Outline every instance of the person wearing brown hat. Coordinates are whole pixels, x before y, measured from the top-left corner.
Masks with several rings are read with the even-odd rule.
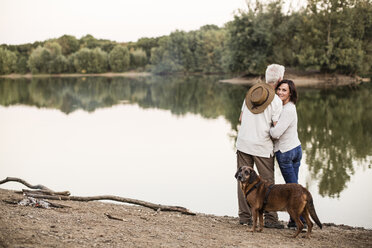
[[[273,64],[267,67],[265,75],[266,83],[259,83],[251,87],[247,93],[242,106],[240,118],[241,124],[236,142],[237,154],[237,167],[248,166],[252,168],[256,165],[259,175],[274,184],[274,149],[273,142],[270,136],[270,127],[278,121],[282,110],[282,101],[275,93],[275,85],[283,79],[285,69],[283,65]],[[239,220],[240,224],[252,224],[252,219],[251,210],[238,183],[238,190]],[[270,228],[284,228],[284,226],[280,223],[276,212],[264,212],[265,222],[265,227]]]

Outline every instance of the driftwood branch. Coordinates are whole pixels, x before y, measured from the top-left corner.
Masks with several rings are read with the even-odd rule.
[[[89,201],[104,200],[108,200],[139,205],[145,207],[150,208],[156,211],[171,211],[180,212],[184,214],[192,215],[196,214],[189,211],[189,210],[183,207],[175,206],[171,206],[156,204],[144,201],[134,199],[115,196],[110,195],[94,196],[89,196],[85,197],[81,196],[73,196],[51,195],[44,195],[36,194],[26,193],[25,192],[26,196],[37,198],[40,198],[52,200],[62,200],[81,201],[85,201],[83,202]]]
[[[14,182],[18,182],[32,189],[39,189],[38,191],[22,190],[23,194],[28,197],[39,198],[39,199],[60,200],[83,201],[109,200],[137,205],[145,207],[150,208],[156,211],[171,211],[180,212],[184,214],[190,215],[194,215],[196,214],[189,211],[189,210],[183,207],[177,206],[171,206],[156,204],[144,201],[134,199],[115,196],[110,195],[94,196],[83,197],[81,196],[70,196],[68,191],[60,192],[56,192],[42,185],[32,185],[22,179],[10,177],[8,177],[4,180],[0,181],[0,185],[4,183],[13,181]]]
[[[19,178],[11,177],[7,177],[7,178],[1,181],[0,180],[0,185],[5,183],[8,182],[18,182],[28,187],[28,188],[35,189],[46,190],[44,191],[54,192],[54,191],[44,186],[39,184],[40,185],[32,185],[27,182],[24,180]]]
[[[69,196],[70,194],[70,192],[68,191],[63,191],[59,192],[44,190],[33,190],[21,189],[23,190],[15,193],[26,194],[32,194],[49,195],[60,195]]]

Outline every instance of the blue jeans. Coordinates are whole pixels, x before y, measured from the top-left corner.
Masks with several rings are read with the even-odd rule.
[[[276,157],[282,174],[284,179],[286,183],[298,183],[298,176],[300,164],[302,156],[302,150],[301,145],[300,145],[293,149],[283,153],[280,151],[275,152]]]
[[[300,164],[302,156],[302,149],[301,145],[300,145],[293,149],[283,153],[279,151],[275,152],[276,158],[278,162],[281,172],[286,183],[298,183],[298,176]],[[302,216],[300,216],[301,222],[306,223]],[[291,217],[289,222],[294,222]]]

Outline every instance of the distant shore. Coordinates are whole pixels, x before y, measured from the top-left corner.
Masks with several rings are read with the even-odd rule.
[[[333,87],[350,85],[353,86],[358,85],[361,83],[365,83],[370,82],[370,78],[363,78],[356,76],[355,77],[343,75],[335,74],[328,74],[312,73],[304,74],[289,72],[285,74],[285,79],[289,79],[293,81],[297,87]],[[260,82],[264,82],[264,77],[237,77],[220,81],[223,83],[228,83],[242,85],[253,85]]]
[[[51,74],[33,74],[29,73],[25,74],[14,74],[0,75],[0,78],[9,78],[13,79],[24,78],[37,78],[58,77],[133,77],[147,77],[152,75],[151,73],[145,72],[124,72],[120,73],[108,72],[106,73],[81,73]]]
[[[293,80],[297,87],[333,87],[350,85],[353,86],[358,85],[361,83],[366,83],[370,82],[370,78],[363,78],[356,76],[349,76],[337,74],[305,73],[307,72],[295,72],[290,70],[285,73],[285,79],[289,79]],[[27,78],[44,78],[53,77],[60,78],[83,77],[126,77],[130,78],[147,77],[155,75],[149,72],[143,72],[129,71],[131,72],[114,73],[116,72],[98,73],[77,73],[55,74],[33,74],[29,73],[25,74],[16,74],[0,75],[0,78],[8,78],[12,79]],[[220,80],[221,83],[227,83],[241,85],[253,85],[260,82],[264,82],[264,77],[257,76],[255,77],[241,76],[243,77],[237,77]]]

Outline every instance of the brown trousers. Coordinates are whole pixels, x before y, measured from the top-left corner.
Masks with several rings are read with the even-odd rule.
[[[271,183],[275,183],[274,178],[274,157],[267,158],[250,155],[237,150],[237,168],[244,166],[248,166],[254,169],[254,164],[256,165],[258,172],[261,177]],[[241,188],[238,182],[238,200],[239,210],[238,214],[241,222],[246,222],[250,219],[252,215],[245,196],[241,189]],[[265,210],[264,214],[265,220],[274,221],[278,220],[278,216],[276,212],[266,212]]]

